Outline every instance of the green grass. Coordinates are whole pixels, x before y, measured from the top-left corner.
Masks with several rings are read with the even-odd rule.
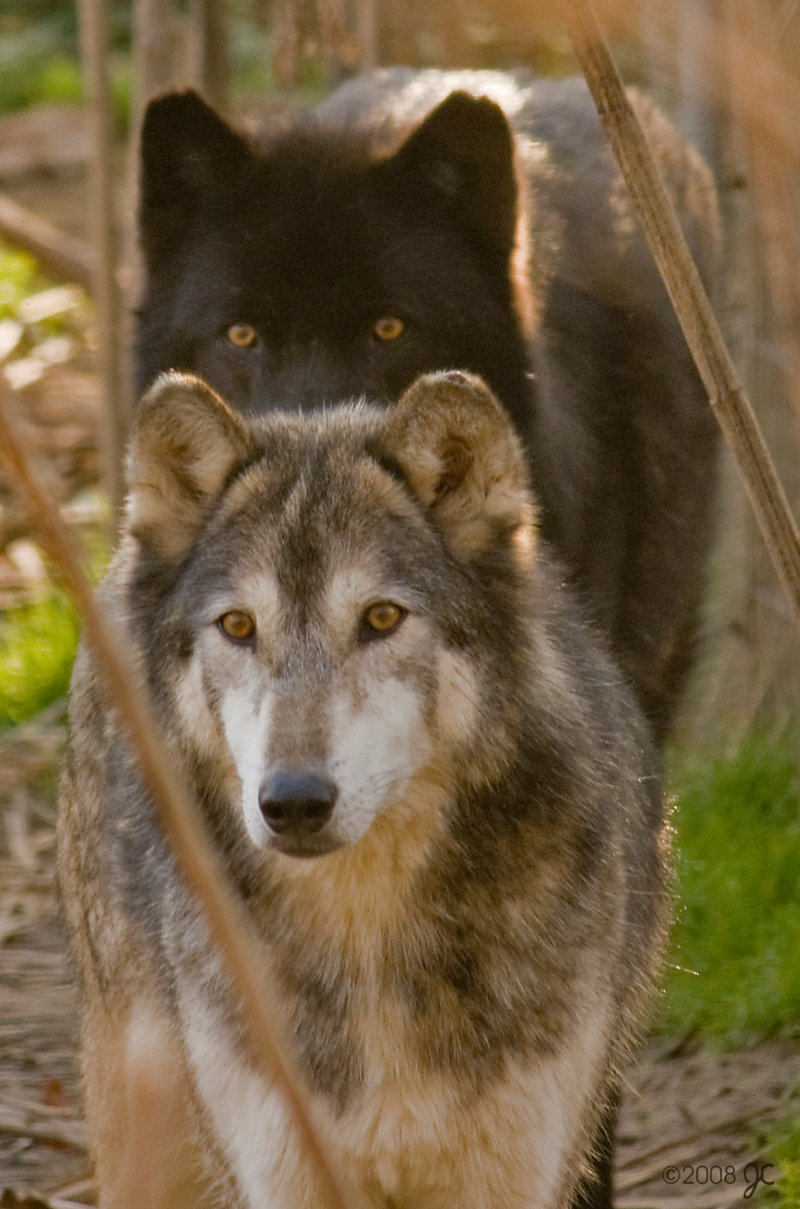
[[[66,692],[80,627],[74,611],[64,594],[54,588],[45,599],[10,609],[0,615],[0,731],[28,719]],[[27,253],[11,248],[0,240],[0,320],[14,316],[22,300],[52,284],[41,274],[37,261]],[[98,553],[92,560],[99,567],[104,556]]]
[[[800,1209],[800,1117],[790,1114],[786,1119],[771,1122],[754,1130],[751,1139],[751,1153],[759,1156],[757,1160],[750,1160],[752,1172],[756,1162],[765,1164],[764,1178],[770,1180],[770,1184],[760,1183],[752,1197],[752,1204],[770,1206],[774,1209]]]
[[[40,103],[79,103],[82,96],[82,88],[76,38],[70,36],[61,22],[21,23],[0,12],[0,112],[19,110]]]
[[[0,0],[0,114],[42,104],[80,104],[84,100],[79,49],[79,33],[76,6],[67,0],[26,0],[24,5],[17,0]],[[112,55],[111,68],[115,118],[120,122],[129,108],[128,96],[121,96],[122,84],[118,77],[130,76],[125,60],[130,41],[130,5],[119,0],[107,4]]]
[[[13,317],[20,303],[27,297],[44,288],[49,283],[40,274],[37,261],[26,252],[12,248],[0,240],[0,319]]]
[[[734,1045],[762,1036],[797,1033],[800,1028],[800,774],[796,734],[787,733],[779,737],[749,736],[733,756],[677,757],[671,779],[678,801],[675,817],[678,905],[665,992],[657,1027],[668,1035],[693,1032]]]
[[[11,609],[0,620],[0,731],[26,720],[66,693],[78,638],[79,626],[73,607],[61,592],[55,591],[43,600]]]
[[[780,1177],[776,1184],[776,1192],[779,1199],[780,1209],[800,1209],[800,1117],[774,1128],[769,1139],[769,1156],[780,1168]]]

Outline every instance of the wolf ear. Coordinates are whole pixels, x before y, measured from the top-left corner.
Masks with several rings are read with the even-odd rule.
[[[139,221],[143,251],[149,259],[180,241],[193,212],[213,196],[220,181],[226,182],[253,157],[245,140],[194,92],[190,91],[167,94],[150,102],[145,112],[141,133]]]
[[[466,562],[515,535],[518,549],[533,550],[534,510],[523,449],[508,416],[480,378],[453,371],[422,376],[404,394],[388,415],[384,432],[386,451],[399,465],[422,502],[436,516],[455,554]]]
[[[503,255],[508,255],[515,246],[518,214],[518,187],[515,168],[514,140],[507,118],[499,106],[486,97],[477,98],[461,91],[452,93],[434,109],[387,163],[387,169],[402,174],[406,192],[410,189],[421,195],[432,194],[459,215],[467,226]]]
[[[137,540],[150,542],[163,557],[174,558],[184,553],[195,538],[232,470],[252,453],[256,444],[242,417],[235,412],[200,379],[171,372],[160,377],[141,402],[137,412],[127,459],[128,496],[124,529]]]

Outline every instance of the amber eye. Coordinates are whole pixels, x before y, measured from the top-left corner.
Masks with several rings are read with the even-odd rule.
[[[255,622],[251,615],[239,610],[231,610],[220,617],[217,624],[226,636],[236,642],[245,642],[253,637],[255,630]]]
[[[257,342],[258,338],[257,332],[251,325],[244,323],[237,323],[228,328],[226,335],[229,342],[238,348],[243,349],[251,347]]]
[[[406,611],[395,603],[388,601],[382,601],[372,605],[365,611],[362,627],[362,638],[367,639],[387,635],[397,628],[406,615]]]
[[[387,316],[381,318],[374,323],[372,330],[374,335],[381,341],[388,342],[396,340],[403,334],[404,328],[404,324],[398,317]]]

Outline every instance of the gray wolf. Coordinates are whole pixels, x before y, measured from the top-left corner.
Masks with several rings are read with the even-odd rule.
[[[142,137],[140,230],[145,280],[135,337],[138,391],[169,369],[198,373],[239,410],[258,413],[276,406],[314,407],[365,394],[374,402],[393,402],[422,372],[458,368],[481,375],[511,414],[529,456],[545,537],[556,547],[594,619],[604,630],[659,740],[667,733],[694,650],[697,613],[710,537],[717,441],[715,423],[586,89],[580,80],[526,82],[498,73],[415,73],[397,68],[346,84],[315,113],[240,136],[192,93],[156,99],[146,114]],[[641,96],[632,95],[706,277],[713,271],[716,228],[715,192],[707,169],[664,117]]]
[[[295,1047],[321,1130],[348,1180],[375,1209],[565,1209],[586,1170],[593,1135],[653,982],[665,916],[665,829],[655,752],[645,722],[598,633],[585,621],[537,527],[524,450],[505,411],[479,379],[450,371],[420,378],[390,410],[362,402],[311,412],[244,418],[195,377],[170,375],[158,380],[138,410],[128,462],[128,496],[122,540],[100,595],[126,626],[170,751],[198,800],[274,973],[282,1025]],[[87,649],[76,661],[59,817],[59,876],[82,987],[83,1070],[103,1208],[119,1209],[132,1182],[141,1209],[224,1204],[236,1209],[312,1209],[315,1195],[274,1091],[256,1075],[233,1001],[195,906],[181,884]],[[153,1174],[153,1145],[168,1156]]]

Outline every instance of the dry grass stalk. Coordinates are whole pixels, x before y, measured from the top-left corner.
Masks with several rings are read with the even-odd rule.
[[[31,253],[38,260],[45,271],[57,279],[78,283],[89,291],[94,285],[94,271],[89,251],[78,241],[65,234],[50,222],[26,209],[6,194],[0,192],[0,234],[6,241]]]
[[[201,906],[209,931],[241,1000],[243,1014],[252,1036],[254,1052],[262,1057],[264,1078],[281,1091],[304,1151],[317,1179],[319,1204],[327,1209],[356,1209],[356,1198],[344,1192],[332,1159],[313,1126],[308,1100],[289,1045],[276,1027],[269,981],[253,958],[257,948],[235,892],[229,887],[196,805],[177,775],[154,723],[143,686],[130,656],[126,633],[99,612],[71,536],[41,486],[7,412],[10,391],[0,377],[0,446],[12,477],[26,499],[41,541],[59,568],[69,592],[84,618],[87,637],[105,679],[108,693],[124,725],[164,831],[173,847],[180,869]]]
[[[630,105],[589,0],[560,0],[560,7],[579,64],[588,83],[648,241],[708,394],[710,403],[741,474],[770,554],[788,597],[800,623],[800,535],[751,406],[736,371],[644,135]]]

